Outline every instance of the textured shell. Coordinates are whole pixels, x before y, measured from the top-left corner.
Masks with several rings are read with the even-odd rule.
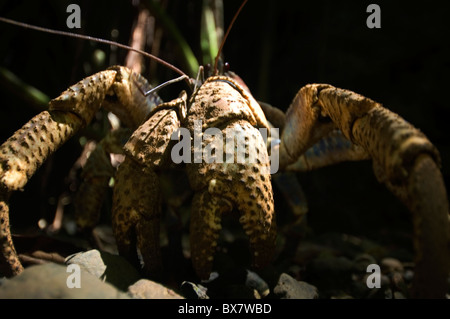
[[[194,128],[194,120],[203,120],[203,128],[212,127],[220,128],[220,126],[229,121],[243,119],[247,121],[252,125],[259,127],[269,128],[269,125],[261,108],[251,95],[246,91],[236,82],[230,78],[222,76],[209,77],[206,82],[201,87],[193,97],[188,114],[188,119],[186,127],[192,132]]]

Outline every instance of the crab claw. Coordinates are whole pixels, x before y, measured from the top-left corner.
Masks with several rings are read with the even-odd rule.
[[[267,192],[265,197],[262,191],[255,185],[247,184],[243,187],[235,186],[231,193],[237,192],[237,196],[229,196],[224,190],[230,190],[229,186],[234,187],[212,178],[209,183],[208,189],[196,194],[193,199],[191,216],[190,233],[191,257],[194,268],[201,279],[208,279],[213,267],[214,255],[221,228],[221,222],[223,214],[232,213],[235,204],[241,215],[239,220],[245,232],[249,238],[250,250],[252,258],[252,267],[261,268],[267,265],[272,259],[275,247],[276,227],[273,211],[273,201],[271,192]]]
[[[241,163],[235,160],[229,163],[193,163],[187,166],[187,172],[193,188],[196,192],[192,205],[190,231],[191,247],[191,256],[194,268],[201,279],[208,279],[213,266],[214,255],[221,228],[222,215],[236,211],[240,214],[239,221],[248,237],[253,268],[261,268],[267,265],[272,259],[275,248],[276,226],[269,162],[267,158],[259,158],[254,162]],[[257,148],[259,153],[267,155],[266,145],[255,127],[242,120],[239,124],[246,136],[253,136],[252,144]]]

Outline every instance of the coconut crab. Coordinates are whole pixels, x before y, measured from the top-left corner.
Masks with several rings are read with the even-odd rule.
[[[417,276],[418,286],[437,286],[449,267],[445,256],[438,256],[440,252],[445,251],[448,241],[445,227],[427,226],[435,222],[446,226],[448,212],[445,191],[440,174],[434,167],[439,166],[439,156],[436,150],[421,133],[405,122],[376,103],[359,95],[327,85],[313,85],[307,86],[299,92],[286,116],[264,105],[263,116],[244,86],[232,78],[210,78],[203,90],[208,90],[208,85],[225,84],[223,89],[231,94],[238,94],[249,107],[243,116],[257,127],[270,127],[269,122],[277,123],[276,126],[283,127],[280,148],[280,167],[301,170],[313,169],[323,165],[348,159],[365,159],[369,156],[373,158],[377,177],[383,182],[411,208],[416,223],[417,247],[420,256],[418,266],[424,277]],[[141,83],[126,100],[130,101],[134,98],[142,97],[141,90],[147,85],[137,76],[132,75],[126,69],[116,68],[96,76],[88,78],[80,86],[89,85],[91,79],[97,82],[102,78],[102,91],[106,92],[113,87],[120,86],[122,80],[133,86],[135,82]],[[208,224],[204,219],[199,219],[198,224],[203,223],[205,229],[215,229],[205,236],[193,237],[193,242],[206,243],[205,253],[200,254],[196,262],[201,264],[200,276],[205,277],[208,272],[213,244],[217,229],[217,219]],[[190,100],[182,96],[174,102],[160,106],[153,116],[163,116],[162,112],[166,112],[182,121],[184,108],[192,110],[196,96],[202,96],[198,93],[191,96]],[[267,226],[268,235],[254,235],[255,245],[262,245],[259,249],[253,248],[259,257],[261,251],[270,250],[273,233],[272,223],[274,215],[266,214],[272,222],[261,222]],[[59,132],[70,135],[75,130],[74,126],[82,125],[72,113],[61,115],[69,123],[65,129],[55,127],[49,131],[49,140],[53,138],[56,145],[62,142],[52,134]],[[331,146],[324,151],[329,155],[314,157],[315,153],[307,150],[317,142],[324,144],[328,140]],[[11,158],[19,158],[14,145],[25,147],[30,144],[25,140],[23,144],[10,140],[9,144],[3,144],[3,150],[12,149]],[[3,194],[5,201],[9,193],[23,186],[4,183]],[[7,234],[7,204],[3,204],[2,234]],[[130,126],[137,126],[146,116],[134,110],[130,113],[136,116],[135,122]],[[271,204],[269,184],[263,184],[267,186],[262,202]],[[52,117],[46,113],[41,115],[32,124],[45,122]],[[433,187],[423,187],[421,174],[427,175]],[[131,257],[130,244],[125,242],[122,253]],[[21,170],[23,176],[28,178],[36,167],[31,166],[30,170]],[[52,110],[53,117],[58,118],[62,111],[56,106]],[[124,164],[119,172],[118,180],[127,175]],[[18,172],[4,164],[8,168],[2,177]],[[148,255],[150,259],[159,253],[154,246]],[[120,196],[115,199],[117,207],[127,205],[118,200],[125,197]],[[430,264],[436,263],[443,267],[436,271]],[[343,143],[342,134],[354,144]],[[427,280],[435,275],[441,279],[433,279],[427,283],[419,283]],[[427,208],[428,202],[435,203],[439,207]],[[82,121],[86,122],[93,115],[89,113]],[[419,217],[427,212],[430,220]],[[137,161],[146,162],[149,158],[145,159],[137,157]],[[214,194],[214,187],[221,186],[214,182],[211,187]],[[36,150],[35,154],[39,154],[39,145],[35,144]],[[261,253],[266,259],[270,259],[269,254]],[[433,235],[422,240],[423,234]],[[132,216],[128,216],[127,220],[131,225]],[[339,128],[341,133],[335,134],[335,128]],[[253,224],[250,229],[260,231]],[[24,139],[35,139],[25,134]],[[432,173],[422,173],[429,168]],[[247,206],[255,206],[259,208],[256,202]],[[117,213],[117,225],[121,219]],[[151,237],[151,233],[139,232]],[[12,251],[5,248],[6,255]],[[221,208],[229,206],[223,202]],[[58,105],[57,99],[51,105]],[[128,81],[130,76],[136,80]],[[125,225],[122,229],[133,227]],[[153,237],[150,242],[157,243]],[[123,243],[129,239],[118,240]],[[266,260],[255,262],[263,264]],[[119,187],[127,183],[118,183]],[[84,109],[77,114],[84,114]],[[434,244],[426,243],[427,239]],[[170,130],[175,128],[169,124]],[[8,159],[1,162],[7,164]],[[109,80],[111,85],[105,85]],[[33,158],[40,163],[39,158]],[[324,164],[319,161],[324,158]],[[8,247],[14,247],[8,242]],[[428,190],[431,194],[423,193]],[[148,198],[156,194],[151,193]],[[126,201],[133,201],[130,197]],[[266,115],[270,121],[265,120]],[[427,249],[434,246],[432,250]]]

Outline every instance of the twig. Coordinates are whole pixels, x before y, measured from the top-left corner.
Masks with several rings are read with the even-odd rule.
[[[132,47],[139,50],[144,50],[146,43],[146,35],[149,25],[149,11],[145,9],[141,9],[138,16],[136,24],[133,30],[130,45]],[[125,61],[125,65],[136,73],[142,73],[143,60],[143,56],[134,51],[130,51],[127,55]]]

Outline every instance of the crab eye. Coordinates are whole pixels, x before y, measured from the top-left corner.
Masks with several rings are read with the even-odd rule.
[[[230,64],[227,62],[225,62],[223,69],[224,73],[229,72],[230,70]]]
[[[205,74],[207,74],[209,76],[211,72],[211,64],[209,63],[204,66]]]

